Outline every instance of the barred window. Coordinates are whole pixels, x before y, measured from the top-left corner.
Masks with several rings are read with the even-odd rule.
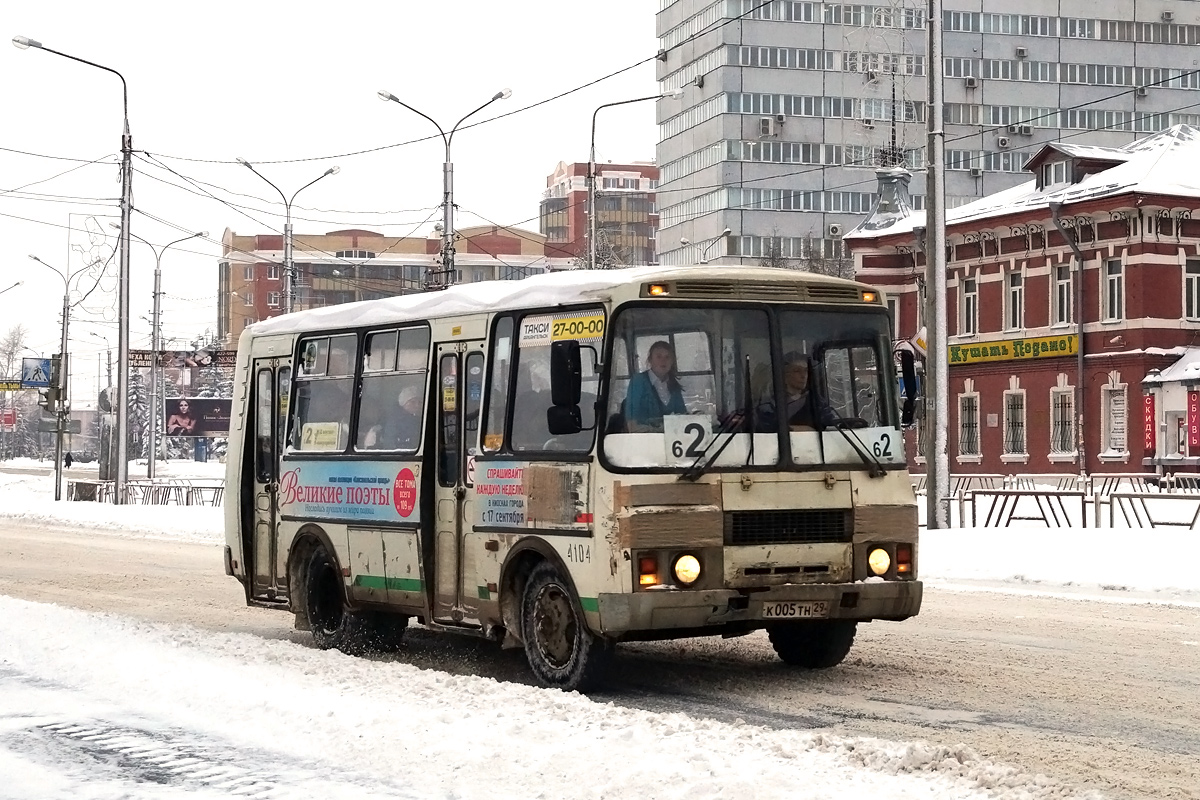
[[[965,394],[959,396],[959,451],[962,456],[980,456],[978,394]]]
[[[1024,455],[1027,451],[1026,436],[1025,391],[1006,391],[1004,395],[1004,453],[1008,455]]]
[[[1051,394],[1052,423],[1051,428],[1051,453],[1058,454],[1071,454],[1076,453],[1075,430],[1074,393],[1073,387],[1052,389]]]

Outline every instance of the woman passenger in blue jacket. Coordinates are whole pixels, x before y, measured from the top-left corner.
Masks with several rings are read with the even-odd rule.
[[[663,416],[667,414],[686,414],[687,410],[683,400],[682,389],[677,377],[675,353],[671,344],[663,339],[651,345],[647,360],[649,369],[634,376],[630,381],[624,407],[626,427],[629,432],[654,432],[663,430]]]

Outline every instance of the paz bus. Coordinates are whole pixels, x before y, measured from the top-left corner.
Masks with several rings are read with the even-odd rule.
[[[355,652],[394,649],[411,618],[430,630],[486,637],[505,647],[522,647],[538,683],[570,690],[595,686],[618,642],[708,635],[736,636],[764,629],[783,662],[809,669],[834,667],[850,652],[858,622],[907,619],[919,612],[923,586],[917,578],[918,511],[904,460],[900,387],[914,383],[910,358],[896,375],[887,308],[878,291],[859,283],[779,268],[643,268],[570,271],[302,311],[250,325],[239,340],[227,468],[225,569],[243,584],[247,604],[289,610],[320,647]]]

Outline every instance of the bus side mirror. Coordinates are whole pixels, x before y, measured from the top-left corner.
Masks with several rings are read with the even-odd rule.
[[[901,368],[901,376],[905,398],[901,415],[901,422],[903,427],[907,427],[913,424],[918,389],[917,384],[914,354],[908,350],[902,350],[900,354]]]
[[[563,408],[577,407],[581,398],[582,375],[581,352],[580,343],[576,340],[560,340],[551,343],[550,374],[552,406]]]
[[[547,410],[547,429],[552,436],[572,435],[579,432],[583,429],[581,411],[578,405],[561,406],[552,404]]]

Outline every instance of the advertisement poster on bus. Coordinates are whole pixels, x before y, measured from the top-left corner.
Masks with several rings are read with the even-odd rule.
[[[476,524],[486,526],[526,526],[526,502],[523,465],[513,462],[484,462],[475,464]]]
[[[165,435],[175,437],[225,437],[229,434],[232,400],[229,398],[165,398],[164,403]]]
[[[279,488],[280,514],[297,519],[330,520],[387,523],[419,523],[421,519],[419,499],[419,463],[316,460],[287,460],[282,466]]]

